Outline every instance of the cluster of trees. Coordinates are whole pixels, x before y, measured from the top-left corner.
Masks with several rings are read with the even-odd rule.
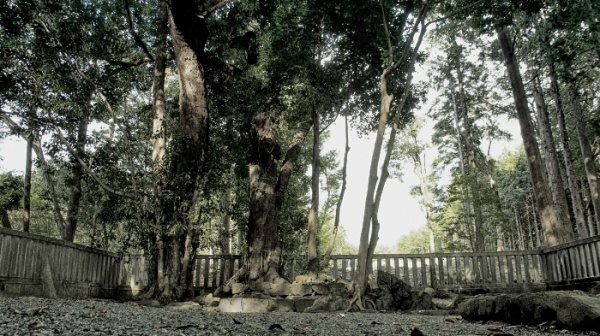
[[[421,182],[415,192],[421,199],[427,215],[430,238],[429,250],[474,251],[533,248],[554,245],[598,234],[600,227],[598,217],[597,129],[595,116],[598,109],[597,85],[599,28],[596,16],[600,7],[592,1],[573,3],[558,1],[534,2],[505,1],[492,3],[440,23],[432,38],[432,44],[437,50],[437,55],[431,57],[429,73],[433,87],[438,94],[427,115],[435,121],[432,142],[439,151],[431,173],[424,175],[420,157],[428,148],[415,137],[415,124],[405,130],[404,140],[397,150],[398,158],[412,162]],[[500,123],[506,116],[518,119],[524,148],[505,154],[494,160],[489,152],[493,141],[505,141],[508,135]],[[414,252],[416,247],[426,246],[425,232],[416,232],[398,242],[400,252]],[[445,188],[440,181],[441,176],[451,176]]]
[[[364,292],[379,232],[378,211],[389,170],[399,160],[409,161],[419,173],[419,194],[427,211],[430,250],[465,248],[479,251],[508,242],[526,247],[524,237],[536,227],[538,244],[553,245],[597,232],[598,216],[586,216],[585,200],[600,211],[591,124],[583,117],[594,109],[598,47],[598,6],[590,1],[574,4],[551,1],[395,1],[233,0],[195,1],[13,0],[0,4],[0,117],[9,134],[16,134],[27,141],[27,163],[23,180],[6,175],[2,181],[14,180],[4,190],[23,188],[23,192],[1,199],[2,225],[11,226],[7,213],[22,201],[22,230],[36,228],[35,195],[44,200],[44,215],[50,215],[61,238],[102,247],[142,249],[150,257],[150,294],[166,301],[190,295],[192,255],[202,249],[231,254],[235,248],[244,253],[244,264],[231,281],[277,281],[287,253],[307,253],[307,275],[318,278],[321,258],[344,248],[339,212],[345,189],[348,144],[339,168],[336,153],[322,153],[320,144],[328,137],[327,126],[340,117],[363,133],[376,132],[359,250],[357,298]],[[428,51],[421,48],[428,30],[445,55],[435,62],[433,82],[440,94],[441,105],[430,110],[437,123],[434,142],[445,149],[439,167],[453,166],[451,186],[441,192],[420,158],[425,146],[417,142],[418,125],[407,126],[425,97],[426,88],[412,83],[415,68]],[[482,140],[502,137],[496,116],[517,110],[528,159],[515,157],[496,164],[481,149]],[[493,62],[504,62],[509,76],[497,75],[501,87],[492,82]],[[533,128],[526,89],[535,96],[537,119]],[[580,138],[581,156],[576,155],[570,138]],[[529,65],[525,83],[518,69],[523,64]],[[511,106],[507,100],[507,82],[513,90]],[[509,240],[515,228],[521,229],[519,239]],[[549,91],[556,105],[544,104]]]

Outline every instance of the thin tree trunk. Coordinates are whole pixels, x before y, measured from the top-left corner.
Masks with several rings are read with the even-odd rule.
[[[24,179],[23,206],[23,232],[30,232],[31,206],[31,190],[32,168],[32,153],[33,133],[27,137],[26,154],[26,159]]]
[[[323,265],[328,265],[330,257],[333,251],[336,241],[339,229],[340,220],[341,216],[341,208],[343,200],[345,195],[347,180],[347,170],[348,154],[350,150],[349,143],[348,119],[346,115],[344,118],[345,122],[345,146],[343,162],[342,173],[342,183],[339,197],[336,205],[336,209],[334,223],[333,231],[331,237],[331,241],[325,253],[323,260]]]
[[[580,146],[581,153],[585,169],[592,204],[594,212],[594,219],[596,223],[600,223],[600,182],[596,165],[594,154],[591,147],[580,102],[578,90],[575,83],[571,81],[568,85],[571,101],[573,118],[576,128]]]
[[[471,127],[471,123],[468,114],[468,107],[466,101],[466,95],[464,89],[464,75],[459,63],[456,68],[460,101],[460,113],[464,130],[465,147],[465,151],[467,155],[467,163],[465,167],[464,183],[466,188],[469,192],[472,202],[473,212],[473,221],[475,241],[474,242],[474,252],[480,252],[485,250],[485,235],[483,225],[483,216],[481,203],[481,199],[479,191],[480,186],[477,165],[475,159],[475,150]]]
[[[531,175],[536,203],[536,207],[539,211],[548,246],[554,246],[566,242],[561,233],[563,229],[560,222],[555,208],[547,197],[548,191],[546,180],[542,166],[541,158],[535,137],[531,121],[526,95],[511,41],[507,34],[506,29],[501,27],[497,29],[498,38],[504,55],[506,67],[510,81],[516,108],[522,136]]]
[[[311,202],[311,206],[308,218],[307,241],[308,275],[310,279],[316,280],[320,272],[320,268],[317,247],[318,219],[319,203],[320,185],[319,181],[320,177],[320,132],[319,113],[316,108],[313,107],[312,115],[313,123],[313,140],[312,163],[312,170],[311,187],[312,193]]]
[[[563,157],[565,164],[565,170],[570,191],[571,201],[575,218],[576,226],[578,228],[579,238],[586,238],[581,234],[588,231],[588,235],[594,231],[585,229],[586,225],[585,213],[583,207],[583,202],[581,198],[581,192],[573,165],[574,161],[570,143],[569,134],[567,129],[563,106],[553,60],[549,60],[549,74],[551,86],[551,90],[554,102],[557,124],[558,122],[559,137],[562,148]]]
[[[71,190],[67,210],[66,225],[61,233],[63,240],[70,241],[74,240],[78,222],[78,217],[82,195],[82,181],[84,174],[82,166],[78,163],[77,158],[72,158],[71,185],[70,184]],[[88,111],[84,111],[82,116],[79,117],[79,121],[76,138],[76,143],[75,150],[78,158],[83,159],[85,154],[85,146],[87,139]]]
[[[555,143],[550,123],[547,106],[543,94],[539,78],[538,71],[533,69],[533,93],[538,124],[539,131],[541,138],[542,147],[545,155],[546,170],[548,174],[548,180],[553,202],[554,202],[560,220],[562,224],[561,234],[565,242],[574,240],[574,234],[569,213],[569,209],[563,183],[559,160],[557,156]]]
[[[165,119],[166,113],[165,83],[166,69],[166,54],[168,27],[168,11],[166,1],[160,2],[160,18],[158,24],[157,46],[153,72],[153,83],[152,87],[153,101],[153,123],[151,140],[152,148],[153,190],[154,194],[151,201],[153,205],[154,211],[153,215],[154,225],[160,226],[162,192],[165,187],[166,165],[165,159],[166,149]],[[151,297],[158,288],[158,279],[164,277],[164,258],[162,249],[164,245],[162,241],[162,231],[146,237],[146,241],[148,241],[148,266],[149,286],[147,295]]]
[[[395,142],[396,133],[406,100],[410,91],[416,56],[426,30],[422,23],[429,8],[428,3],[424,4],[412,29],[408,45],[418,30],[418,25],[421,24],[418,40],[414,48],[407,72],[407,77],[402,95],[398,105],[388,141],[386,153],[381,168],[381,179],[378,183],[377,170],[382,148],[385,131],[393,95],[388,94],[388,80],[394,68],[390,67],[386,68],[380,78],[380,117],[370,167],[367,191],[358,256],[357,271],[355,278],[358,289],[357,295],[364,296],[366,288],[368,276],[372,271],[372,259],[377,242],[380,224],[378,220],[378,212],[386,181],[389,175],[388,168]],[[405,49],[402,59],[408,60],[408,54]],[[362,301],[358,306],[362,308]]]

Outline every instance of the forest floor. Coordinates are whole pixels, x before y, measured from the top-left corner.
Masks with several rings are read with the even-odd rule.
[[[445,311],[430,311],[407,313],[383,313],[371,312],[349,313],[293,313],[233,314],[203,311],[199,305],[196,309],[157,308],[142,306],[134,302],[121,303],[109,300],[68,300],[25,297],[0,297],[0,335],[29,335],[33,336],[52,335],[251,335],[333,335],[478,335],[600,335],[596,332],[575,332],[553,327],[550,323],[539,326],[513,326],[498,322],[476,323],[466,321],[457,315],[452,315]]]

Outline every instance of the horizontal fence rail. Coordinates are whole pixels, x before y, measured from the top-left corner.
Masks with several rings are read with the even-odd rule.
[[[372,266],[374,281],[379,270],[390,273],[418,290],[427,287],[452,291],[473,290],[496,291],[525,291],[540,290],[589,281],[600,280],[600,235],[542,250],[473,253],[395,254],[374,254]],[[115,291],[136,294],[148,284],[148,272],[147,261],[143,255],[120,255],[63,241],[7,229],[0,228],[0,293],[8,284],[41,289],[48,284],[43,279],[49,271],[61,296],[86,296],[98,296],[115,295]],[[215,289],[226,281],[240,269],[243,260],[241,255],[207,255],[199,254],[194,257],[192,278],[194,289]],[[357,266],[357,255],[332,255],[326,264],[322,264],[323,270],[336,279],[353,280]],[[288,257],[284,258],[283,276],[293,281],[297,275],[304,274],[307,262],[305,257]]]

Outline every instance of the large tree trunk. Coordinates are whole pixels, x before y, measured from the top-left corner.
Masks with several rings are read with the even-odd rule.
[[[23,232],[30,232],[31,207],[31,190],[32,168],[32,155],[33,133],[32,133],[27,137],[26,154],[26,159],[24,179],[23,206]]]
[[[278,167],[278,163],[281,158],[281,149],[276,136],[278,125],[274,117],[264,112],[254,115],[249,136],[251,145],[249,159],[249,179],[250,189],[249,218],[247,230],[247,250],[243,266],[235,281],[262,281],[271,282],[281,277],[279,268],[281,263],[281,249],[279,233],[279,214],[287,188],[303,143],[313,121],[305,122],[299,125],[291,144],[285,155],[281,168]]]
[[[170,31],[180,83],[179,108],[179,123],[171,147],[173,160],[168,163],[166,184],[161,193],[160,203],[155,215],[161,231],[157,233],[156,244],[157,295],[160,300],[165,301],[182,298],[191,294],[191,276],[193,255],[197,244],[196,221],[191,214],[196,203],[197,191],[202,181],[208,144],[208,110],[204,78],[204,70],[202,62],[208,32],[204,18],[196,15],[197,9],[194,0],[186,1],[169,1],[168,12]],[[155,164],[159,164],[161,157],[160,142],[155,142],[153,152]],[[160,98],[155,97],[155,103],[161,104]],[[155,106],[155,119],[160,118]],[[162,69],[155,69],[157,74]],[[157,124],[161,121],[155,120]]]
[[[543,94],[537,70],[533,70],[533,92],[539,131],[545,158],[546,168],[550,190],[552,194],[552,199],[554,203],[563,228],[564,239],[568,241],[574,240],[574,234],[569,213],[569,209],[563,183],[559,160],[557,156],[555,143],[551,127],[546,103]]]
[[[313,123],[313,140],[312,163],[312,167],[311,188],[312,192],[311,199],[311,206],[308,217],[307,240],[308,275],[310,279],[317,279],[320,272],[319,257],[317,247],[318,219],[319,205],[320,183],[320,125],[319,121],[320,117],[317,109],[313,107],[312,115]]]
[[[510,81],[514,100],[528,163],[531,175],[534,193],[535,197],[536,207],[540,215],[542,224],[546,238],[546,245],[553,246],[566,242],[564,238],[562,225],[559,221],[558,215],[555,208],[547,196],[549,194],[538,147],[530,117],[526,95],[511,41],[504,27],[499,27],[497,30],[498,39],[502,49],[505,60],[505,64]]]
[[[593,206],[595,223],[600,223],[600,182],[596,165],[594,154],[589,141],[582,109],[580,103],[578,90],[574,81],[568,84],[571,101],[573,118],[576,128],[580,146],[581,153],[586,173],[587,180],[589,187],[591,202]]]

